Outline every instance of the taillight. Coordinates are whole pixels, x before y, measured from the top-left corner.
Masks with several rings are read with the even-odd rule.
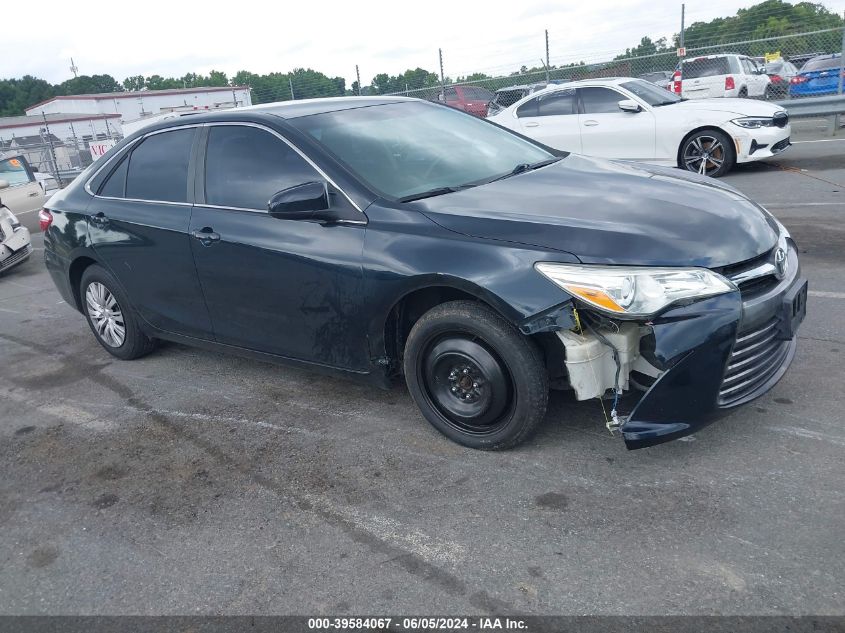
[[[681,94],[682,89],[681,78],[681,72],[676,70],[672,77],[671,83],[672,87],[672,91],[677,94]]]
[[[734,90],[735,88],[735,82],[733,77],[728,75],[725,79],[725,90]]]
[[[53,219],[53,217],[50,211],[46,209],[42,209],[38,214],[40,229],[43,232],[47,230],[51,226]]]
[[[771,82],[774,83],[779,83],[783,81],[782,77],[778,75],[770,75]]]
[[[792,76],[791,83],[794,84],[799,84],[808,81],[807,77],[797,75],[793,77]]]

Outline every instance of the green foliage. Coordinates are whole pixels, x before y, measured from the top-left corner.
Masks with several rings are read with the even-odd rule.
[[[56,87],[45,81],[26,74],[22,79],[6,79],[0,80],[0,116],[15,116],[24,114],[25,108],[58,95]]]
[[[438,75],[419,67],[419,68],[406,70],[403,74],[396,76],[390,76],[386,73],[382,73],[375,76],[372,81],[372,94],[377,94],[396,93],[425,88],[435,87],[440,85],[440,79]]]

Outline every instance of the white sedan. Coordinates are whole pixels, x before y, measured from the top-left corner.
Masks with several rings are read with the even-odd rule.
[[[670,92],[643,80],[631,78],[583,80],[553,86],[524,98],[493,116],[489,120],[560,150],[607,158],[631,160],[683,168],[701,174],[717,177],[727,173],[735,164],[761,160],[782,152],[789,146],[790,126],[788,115],[784,109],[771,103],[747,99],[704,99],[687,101]]]

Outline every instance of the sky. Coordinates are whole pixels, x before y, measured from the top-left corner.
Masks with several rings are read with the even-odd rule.
[[[32,74],[56,84],[73,76],[69,67],[72,56],[80,74],[110,74],[120,81],[131,75],[181,76],[188,72],[207,74],[213,68],[231,75],[242,68],[259,74],[307,66],[331,76],[344,76],[350,87],[358,64],[364,86],[378,73],[396,74],[419,66],[438,73],[438,48],[442,48],[446,75],[453,78],[476,71],[503,75],[524,65],[537,67],[545,53],[544,30],[549,29],[551,63],[602,61],[638,44],[642,35],[671,37],[680,27],[681,2],[665,0],[521,0],[517,3],[428,0],[406,1],[378,0],[295,2],[260,2],[255,0],[190,2],[185,0],[130,2],[110,0],[84,0],[80,2],[42,0],[35,15],[29,2],[10,2],[3,8],[4,24],[27,26],[5,29],[0,42],[0,79]],[[742,0],[696,0],[686,3],[686,24],[728,15],[757,2]],[[845,12],[845,0],[822,0],[831,11]]]

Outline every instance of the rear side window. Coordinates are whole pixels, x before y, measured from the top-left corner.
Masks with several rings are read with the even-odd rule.
[[[626,99],[623,95],[613,90],[607,88],[593,87],[589,87],[579,89],[585,114],[612,113],[619,113],[620,111],[618,104],[619,101]]]
[[[682,75],[683,79],[690,79],[724,75],[730,74],[728,59],[724,56],[719,58],[702,58],[684,61],[682,67]]]
[[[108,178],[103,184],[99,191],[99,195],[107,197],[121,198],[125,197],[125,187],[129,161],[128,157],[124,156]]]
[[[258,210],[267,210],[269,200],[277,192],[303,183],[322,179],[313,167],[288,145],[267,131],[247,126],[212,126],[209,131],[205,173],[205,195],[207,204],[218,206]]]
[[[23,184],[30,182],[31,178],[22,160],[18,158],[8,158],[10,159],[0,160],[0,180],[4,180],[11,186]]]
[[[517,117],[534,117],[564,115],[570,115],[574,113],[575,90],[563,90],[554,92],[547,94],[543,94],[521,105],[517,110]]]
[[[509,107],[526,95],[525,90],[519,89],[521,90],[516,90],[500,91],[496,93],[495,103],[503,107]]]
[[[189,160],[195,129],[189,128],[155,134],[147,138],[132,152],[129,160],[126,184],[126,197],[132,199],[173,202],[187,202],[188,176]]]

